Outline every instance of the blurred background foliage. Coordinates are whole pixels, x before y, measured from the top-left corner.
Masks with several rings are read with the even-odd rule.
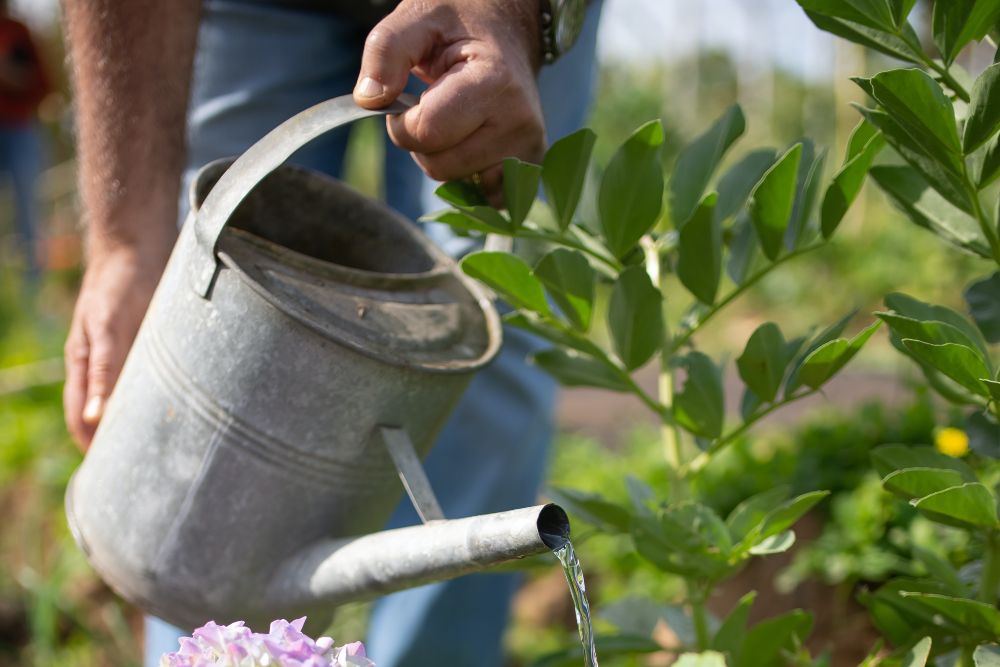
[[[36,24],[60,89],[42,108],[50,165],[41,184],[45,204],[43,255],[48,269],[42,284],[30,287],[21,283],[8,191],[0,188],[0,665],[127,666],[139,664],[140,618],[94,578],[69,536],[61,506],[65,484],[81,457],[64,430],[61,401],[61,349],[81,271],[82,251],[76,216],[69,93],[61,66],[64,54],[56,23]],[[816,581],[833,587],[849,602],[853,590],[905,572],[913,545],[927,545],[960,560],[960,536],[918,518],[905,504],[886,495],[868,468],[868,450],[882,442],[932,442],[934,425],[949,422],[950,414],[916,389],[908,400],[869,404],[849,412],[829,408],[771,427],[735,446],[696,480],[700,491],[723,513],[745,496],[768,488],[777,476],[791,480],[795,490],[833,489],[832,501],[822,504],[813,533],[780,569],[760,575],[775,582],[775,600],[799,581]],[[744,106],[750,127],[741,147],[786,146],[806,135],[830,152],[828,172],[838,164],[857,115],[848,105],[862,97],[847,77],[875,72],[886,62],[856,46],[816,40],[832,63],[821,77],[796,71],[777,61],[749,66],[730,50],[708,45],[678,57],[610,59],[602,65],[590,125],[597,133],[596,161],[601,164],[633,129],[651,118],[662,118],[667,134],[665,161],[671,164],[679,148],[735,101]],[[794,330],[857,306],[865,318],[889,291],[902,291],[927,301],[961,308],[959,289],[975,275],[976,263],[906,224],[875,188],[867,187],[832,246],[776,271],[726,316],[709,346],[735,354],[755,326],[778,315]],[[662,485],[666,474],[655,433],[637,426],[610,443],[570,432],[559,437],[551,482],[622,498],[624,477],[634,475],[653,485]],[[573,618],[564,584],[549,562],[534,562],[509,636],[513,665],[526,664],[563,644]],[[674,585],[614,538],[579,536],[599,618],[603,599],[623,599],[634,593],[670,597]],[[370,122],[356,128],[346,179],[370,195],[379,193],[379,125]],[[899,377],[912,370],[881,334],[854,364],[857,373],[877,372]],[[729,4],[757,13],[758,29],[797,9],[791,1],[730,0]],[[362,608],[353,608],[341,617],[337,638],[350,639],[363,630]],[[811,29],[780,39],[808,45],[819,33]],[[815,641],[832,641],[832,630]],[[812,602],[827,603],[828,592]]]

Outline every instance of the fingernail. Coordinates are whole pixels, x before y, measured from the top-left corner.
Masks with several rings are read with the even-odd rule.
[[[357,84],[355,91],[360,97],[367,98],[376,98],[382,96],[384,92],[384,88],[382,84],[370,77],[365,77]]]
[[[104,399],[100,396],[94,396],[88,400],[84,408],[82,415],[84,422],[91,424],[95,424],[101,419],[104,408]]]

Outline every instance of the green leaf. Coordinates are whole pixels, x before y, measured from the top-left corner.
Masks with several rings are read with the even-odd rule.
[[[1000,176],[1000,135],[996,135],[990,140],[984,152],[982,161],[979,167],[978,175],[976,179],[977,187],[980,190],[984,189]]]
[[[914,645],[901,659],[900,667],[925,667],[931,651],[932,641],[930,637],[925,637]]]
[[[478,252],[467,255],[460,263],[464,272],[471,277],[481,281],[495,291],[512,306],[526,309],[543,314],[550,313],[541,284],[531,273],[530,267],[520,258],[504,252]]]
[[[790,360],[786,342],[777,324],[769,322],[762,325],[751,335],[742,354],[737,360],[737,367],[741,378],[757,397],[766,402],[772,402],[775,398],[784,376],[785,368]]]
[[[1000,404],[1000,381],[993,380],[986,378],[982,378],[983,383],[986,385],[991,401]]]
[[[957,569],[947,560],[933,551],[918,545],[913,545],[912,550],[915,557],[926,569],[929,575],[938,581],[948,586],[953,595],[961,597],[967,593],[968,588],[963,582]]]
[[[551,349],[536,353],[530,358],[532,362],[554,377],[562,384],[566,386],[587,386],[596,387],[618,392],[630,392],[630,386],[616,373],[601,362],[593,358],[558,349]]]
[[[875,157],[882,149],[885,142],[881,134],[876,132],[859,150],[852,144],[848,159],[834,177],[824,196],[821,208],[821,230],[824,238],[830,238],[836,230],[850,206],[859,194],[866,175]],[[852,143],[860,136],[868,136],[875,128],[863,119],[852,134]],[[858,150],[855,155],[850,154]]]
[[[797,0],[799,5],[808,12],[814,12],[825,16],[863,25],[880,31],[891,30],[895,27],[895,19],[890,13],[888,5],[882,0]]]
[[[511,225],[515,230],[519,228],[527,216],[538,193],[542,167],[512,157],[504,159],[503,166],[503,189],[506,207],[509,213]]]
[[[759,242],[748,213],[744,210],[737,215],[731,231],[729,245],[729,257],[726,267],[726,271],[735,284],[742,284],[756,264],[761,261],[762,255]]]
[[[985,340],[993,344],[1000,343],[1000,272],[996,272],[990,276],[973,283],[966,289],[964,296],[970,312]]]
[[[818,156],[813,157],[815,150],[811,142],[804,142],[803,156],[800,161],[795,200],[793,204],[791,218],[784,239],[786,248],[794,250],[811,237],[809,233],[809,226],[820,184],[820,178],[826,159],[826,150],[820,152]]]
[[[435,191],[435,195],[444,201],[457,207],[468,208],[479,206],[486,206],[488,203],[480,188],[467,181],[461,180],[459,181],[450,181],[442,184]]]
[[[765,255],[773,262],[781,252],[784,237],[789,223],[795,196],[799,163],[802,152],[802,143],[793,146],[769,169],[750,195],[749,212]]]
[[[782,652],[791,652],[808,637],[812,627],[812,616],[802,610],[796,610],[763,621],[751,628],[745,638],[738,660],[734,662],[733,667],[775,667],[786,664],[781,658]]]
[[[997,518],[996,499],[986,486],[977,482],[970,482],[965,484],[940,491],[910,502],[920,511],[935,521],[965,528],[1000,528],[1000,522]]]
[[[714,651],[707,651],[699,654],[691,653],[685,653],[680,656],[677,661],[673,663],[675,667],[726,667],[726,662],[722,654]]]
[[[672,218],[676,228],[681,228],[694,212],[718,165],[729,148],[745,132],[746,124],[742,111],[737,104],[728,109],[713,125],[710,129],[682,149],[674,166],[670,180],[670,202]]]
[[[826,343],[814,351],[805,359],[799,372],[799,378],[803,384],[813,389],[817,389],[829,380],[847,364],[860,350],[881,324],[881,322],[875,322],[850,340],[841,338]]]
[[[749,614],[757,594],[756,592],[749,592],[743,596],[725,618],[714,636],[710,645],[711,649],[729,654],[733,660],[737,658],[742,645],[749,619]]]
[[[696,435],[715,439],[721,435],[724,421],[724,392],[721,376],[721,371],[707,355],[696,351],[681,358],[678,363],[685,369],[687,376],[681,390],[675,398],[673,414],[679,425]]]
[[[949,243],[983,257],[991,257],[991,253],[975,218],[956,207],[931,188],[925,179],[913,169],[905,166],[879,166],[871,169],[870,174],[895,205],[907,215],[912,222],[933,232]]]
[[[704,198],[688,221],[679,231],[678,255],[676,271],[680,281],[694,296],[707,305],[712,305],[716,299],[722,271],[722,227],[713,214],[717,198],[716,193],[710,193]]]
[[[734,542],[742,542],[751,531],[761,526],[769,514],[781,506],[788,498],[789,490],[787,486],[781,485],[757,494],[746,499],[740,503],[734,508],[726,519],[726,523]]]
[[[715,209],[715,219],[721,222],[733,216],[742,209],[754,187],[776,160],[776,152],[772,149],[760,149],[747,154],[732,166],[719,180],[717,185],[718,199]]]
[[[829,495],[829,491],[814,491],[797,496],[787,501],[767,514],[759,529],[749,532],[748,538],[752,537],[751,542],[755,543],[763,539],[771,537],[784,532],[790,528],[813,507],[823,499]]]
[[[631,266],[620,274],[611,292],[608,314],[608,324],[616,352],[628,370],[633,370],[643,365],[659,348],[663,341],[662,296],[652,283],[642,266]]]
[[[968,346],[952,343],[936,345],[912,339],[903,339],[902,342],[907,351],[919,361],[927,364],[974,394],[989,398],[989,392],[981,379],[989,376],[989,372],[980,354]]]
[[[639,240],[655,223],[661,211],[663,196],[663,175],[660,160],[661,147],[664,139],[663,125],[658,121],[652,121],[640,127],[625,141],[612,158],[603,176],[599,193],[598,204],[602,232],[609,248],[616,257],[621,258],[633,248]]]
[[[548,253],[536,264],[533,273],[547,289],[561,311],[577,329],[584,332],[589,329],[593,306],[596,276],[594,271],[581,252],[564,248],[558,248]]]
[[[976,648],[973,656],[975,667],[1000,667],[1000,646],[993,644],[983,644]]]
[[[785,386],[784,397],[790,396],[802,385],[800,375],[801,368],[804,362],[812,353],[825,344],[838,338],[844,330],[857,311],[853,311],[828,327],[815,337],[808,347],[794,360]]]
[[[874,449],[871,455],[872,462],[875,469],[881,477],[885,477],[898,470],[916,468],[927,468],[953,470],[959,473],[964,481],[968,482],[977,481],[970,467],[962,461],[938,452],[932,447],[919,447],[897,444],[881,445]]]
[[[934,39],[944,57],[945,63],[950,65],[966,45],[973,41],[981,40],[1000,18],[1000,6],[993,0],[943,0],[935,3],[932,21]]]
[[[888,0],[895,24],[898,27],[903,25],[906,21],[917,0]]]
[[[883,485],[887,490],[908,500],[923,497],[956,486],[962,485],[965,481],[958,471],[936,468],[908,468],[895,471],[886,476],[883,481]]]
[[[994,136],[1000,129],[1000,64],[994,64],[986,69],[976,81],[971,93],[971,101],[964,130],[963,147],[966,154],[970,153]]]
[[[984,357],[989,355],[987,343],[977,328],[958,312],[944,306],[928,304],[902,293],[889,293],[884,300],[887,307],[907,317],[919,320],[927,320],[943,322],[961,331],[969,340],[973,341]]]
[[[973,210],[973,205],[965,189],[965,177],[954,165],[942,163],[924,146],[908,134],[896,120],[884,111],[867,109],[858,107],[863,116],[880,130],[886,140],[901,157],[917,172],[924,182],[955,208],[971,214]],[[874,176],[874,169],[868,170]]]
[[[672,630],[682,644],[689,645],[696,643],[696,635],[692,619],[687,610],[679,604],[666,604],[643,597],[626,597],[616,599],[613,603],[602,605],[600,617],[614,626],[620,631],[629,635],[649,637],[653,635],[658,625],[663,622]]]
[[[788,550],[794,545],[796,537],[794,531],[788,530],[776,535],[766,538],[749,549],[750,555],[761,556],[782,553]]]
[[[962,165],[961,161],[962,151],[952,102],[933,78],[921,69],[899,69],[879,73],[870,80],[876,100],[906,131],[940,162],[961,173]]]
[[[555,212],[559,228],[565,230],[571,223],[577,208],[586,180],[591,155],[596,138],[595,133],[587,127],[558,140],[547,150],[542,167],[542,178],[545,194]]]
[[[512,233],[509,226],[497,227],[479,218],[473,216],[460,210],[449,209],[426,214],[419,219],[423,222],[438,222],[446,224],[457,230],[464,232],[474,231],[485,234],[503,234],[508,235]],[[505,224],[507,221],[501,218]],[[496,221],[492,218],[491,222]]]
[[[964,331],[944,322],[934,321],[923,321],[899,315],[895,313],[876,313],[877,317],[885,322],[889,326],[893,336],[900,340],[907,339],[913,339],[932,344],[957,343],[975,349],[977,344]]]
[[[966,628],[970,631],[986,634],[992,636],[1000,635],[1000,612],[992,605],[975,600],[964,598],[959,598],[932,593],[902,591],[901,596],[920,602],[961,627]]]
[[[602,530],[613,533],[623,533],[628,532],[631,515],[627,509],[606,499],[598,494],[590,493],[570,488],[550,487],[545,494],[553,501],[572,514]]]

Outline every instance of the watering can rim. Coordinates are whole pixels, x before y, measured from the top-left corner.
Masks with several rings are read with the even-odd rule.
[[[318,135],[352,120],[376,114],[398,113],[414,102],[403,98],[393,106],[374,112],[358,108],[349,95],[318,104],[278,126],[241,156],[224,158],[210,162],[199,169],[188,190],[188,194],[197,244],[207,255],[238,274],[241,280],[273,307],[323,337],[384,363],[439,374],[462,374],[477,371],[495,358],[502,344],[502,324],[488,291],[458,269],[455,261],[422,235],[412,222],[382,203],[366,196],[330,175],[299,166],[285,164],[283,156]],[[410,288],[434,281],[452,281],[469,296],[468,306],[481,317],[486,343],[474,358],[464,358],[451,355],[445,360],[419,360],[385,346],[366,345],[363,339],[334,331],[306,313],[279,299],[219,246],[230,216],[217,209],[206,212],[205,202],[224,198],[212,193],[220,184],[231,189],[244,190],[252,179],[251,190],[268,174],[279,169],[294,171],[322,180],[400,223],[406,234],[428,255],[433,264],[427,271],[410,273],[390,273],[364,270],[314,258],[258,236],[249,235],[299,263],[321,268],[323,272],[358,285],[382,287],[389,283]],[[229,163],[199,203],[198,187],[209,171]],[[266,170],[252,165],[250,156],[262,162]],[[270,154],[260,152],[265,147],[273,147]],[[226,204],[235,212],[236,203]],[[206,214],[210,220],[202,222]]]

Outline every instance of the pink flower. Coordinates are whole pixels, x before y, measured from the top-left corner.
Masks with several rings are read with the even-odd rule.
[[[337,648],[330,637],[321,637],[315,640],[302,633],[305,617],[293,621],[277,620],[272,623],[267,634],[252,632],[241,620],[224,627],[210,621],[195,631],[190,638],[181,638],[179,651],[161,656],[160,667],[375,667],[366,656],[364,646],[358,641]]]

